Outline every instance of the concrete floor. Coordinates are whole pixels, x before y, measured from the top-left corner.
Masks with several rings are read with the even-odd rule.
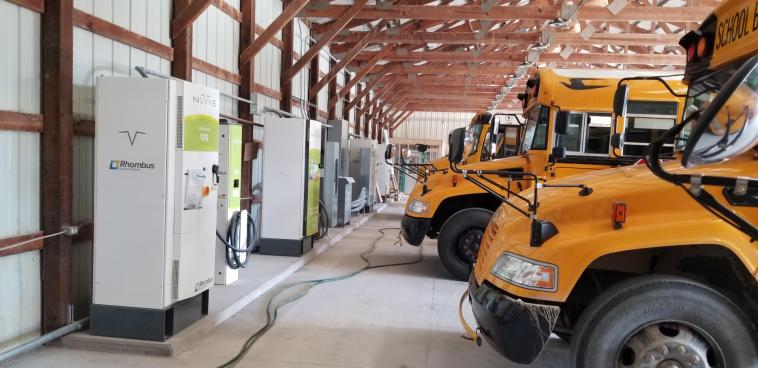
[[[423,249],[424,261],[420,264],[370,270],[350,279],[316,287],[307,296],[283,309],[278,324],[253,346],[238,367],[515,367],[484,344],[481,348],[461,338],[463,331],[457,319],[457,301],[466,287],[466,283],[450,280],[438,258],[434,241],[426,240]],[[8,367],[133,367],[138,366],[187,367],[215,367],[234,355],[247,337],[265,323],[265,305],[269,295],[264,295],[201,339],[190,349],[172,358],[91,352],[52,347],[46,347],[9,363]],[[378,228],[399,226],[402,209],[401,204],[394,204],[288,278],[287,282],[345,274],[363,265],[359,255],[368,249],[379,235]],[[398,262],[414,259],[418,254],[418,247],[395,245],[397,229],[378,242],[376,251],[367,257],[375,264]],[[534,367],[565,367],[568,359],[568,345],[554,337]]]

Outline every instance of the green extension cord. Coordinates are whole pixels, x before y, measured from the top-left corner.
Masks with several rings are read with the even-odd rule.
[[[300,281],[283,285],[271,296],[267,303],[267,320],[266,324],[255,332],[246,340],[238,353],[233,357],[224,363],[218,366],[218,368],[226,368],[236,366],[245,356],[254,343],[269,330],[274,326],[277,320],[279,309],[306,296],[312,288],[321,284],[339,281],[351,278],[367,270],[386,267],[400,266],[421,263],[423,259],[422,249],[419,245],[419,254],[417,259],[411,261],[398,263],[376,265],[372,265],[366,256],[374,251],[378,242],[386,236],[385,230],[399,230],[399,228],[380,228],[378,231],[382,234],[372,242],[370,249],[360,255],[365,264],[362,268],[347,274],[335,277]],[[284,300],[272,309],[274,300],[285,291],[300,285],[309,285],[309,287],[300,294]],[[400,234],[395,244],[400,243]]]

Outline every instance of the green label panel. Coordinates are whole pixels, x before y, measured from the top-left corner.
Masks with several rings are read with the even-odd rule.
[[[238,125],[229,125],[229,159],[228,176],[230,188],[229,193],[229,210],[232,210],[236,211],[240,209],[241,174],[242,168],[242,126]]]
[[[205,114],[185,115],[184,122],[183,136],[184,142],[184,151],[218,152],[219,144],[218,120],[212,116]]]
[[[309,149],[308,176],[308,183],[306,223],[306,230],[305,235],[311,235],[318,232],[319,207],[320,193],[320,183],[319,168],[321,161],[321,152],[319,148]]]

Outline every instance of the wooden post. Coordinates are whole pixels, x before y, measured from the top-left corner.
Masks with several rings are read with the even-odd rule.
[[[59,232],[64,225],[71,225],[73,220],[73,184],[72,180],[73,166],[73,105],[72,101],[73,83],[73,0],[46,1],[46,9],[42,16],[41,64],[42,86],[42,113],[44,117],[44,128],[41,139],[41,215],[42,229],[46,235]],[[42,332],[49,332],[68,323],[67,310],[73,299],[72,282],[72,241],[70,237],[56,236],[44,240],[44,248],[42,255]]]
[[[283,71],[289,70],[293,64],[294,40],[294,24],[291,19],[282,29],[282,45],[281,58],[280,89],[281,94],[280,109],[287,112],[292,112],[292,81],[285,78],[284,77]],[[291,0],[285,0],[283,6],[287,7]]]
[[[242,127],[243,141],[241,187],[241,208],[250,210],[252,202],[250,198],[252,194],[252,151],[252,144],[254,136],[254,126],[247,124]],[[240,32],[240,51],[246,48],[254,41],[255,33],[255,0],[242,0],[240,5],[241,7],[242,18]],[[253,98],[254,85],[255,87],[254,58],[240,66],[241,85],[238,92],[240,97],[247,99]],[[239,117],[242,119],[252,121],[253,117],[250,111],[251,106],[244,102],[238,102]]]
[[[309,81],[309,86],[312,86],[318,83],[319,78],[319,74],[320,54],[310,60]],[[315,120],[319,120],[318,95],[306,98],[309,104],[308,109],[309,115],[311,119]]]
[[[350,100],[350,92],[346,95],[349,97],[345,102],[343,105],[342,118],[346,120],[349,120],[350,116],[350,107],[348,106],[352,100]],[[350,80],[350,73],[346,72],[344,81],[346,85]],[[335,93],[336,95],[336,90]]]
[[[355,119],[354,134],[359,135],[361,134],[361,122],[362,118],[357,112],[363,102],[362,101],[358,101],[356,108]],[[362,86],[359,82],[357,89],[358,95],[362,92]]]
[[[337,92],[337,80],[336,78],[329,82],[328,91],[328,98],[329,100],[336,96]],[[336,105],[329,105],[327,110],[329,119],[336,119]],[[330,58],[330,69],[335,67],[336,61]]]
[[[171,74],[175,77],[188,81],[192,81],[192,27],[190,26],[177,33],[173,39],[174,57]],[[183,10],[189,6],[191,0],[173,0],[173,15],[172,19],[176,19],[178,15],[180,15]]]

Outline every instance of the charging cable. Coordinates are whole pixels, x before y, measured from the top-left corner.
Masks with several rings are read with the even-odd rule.
[[[241,211],[237,211],[232,217],[228,227],[226,237],[223,236],[216,230],[216,237],[223,243],[226,248],[226,261],[228,266],[232,269],[244,268],[248,265],[250,254],[254,247],[254,241],[256,234],[254,223],[251,214],[247,211],[247,235],[244,248],[240,248],[241,228]]]
[[[310,291],[314,287],[322,284],[349,279],[365,271],[372,269],[421,263],[423,259],[422,247],[418,246],[419,250],[418,257],[413,260],[405,262],[385,264],[373,265],[366,256],[374,251],[378,242],[386,236],[385,230],[401,230],[398,228],[382,228],[377,230],[382,234],[374,240],[369,250],[363,252],[360,256],[365,265],[357,270],[341,276],[326,278],[299,281],[283,285],[269,298],[266,308],[267,312],[267,320],[265,325],[257,330],[246,340],[238,353],[229,360],[217,367],[220,368],[235,367],[244,357],[255,342],[269,330],[273,327],[277,320],[279,311],[283,307],[306,296]],[[308,288],[301,293],[292,297],[286,299],[274,306],[274,300],[285,291],[297,286],[308,285]],[[398,232],[396,244],[401,244],[400,235]]]

